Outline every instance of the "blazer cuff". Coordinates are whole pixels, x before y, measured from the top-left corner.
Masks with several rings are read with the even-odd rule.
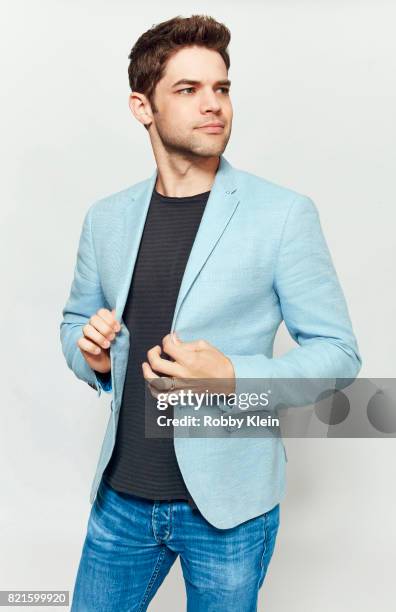
[[[111,377],[110,378],[110,382],[100,377],[105,376],[98,372],[94,371],[89,365],[82,354],[80,350],[78,349],[75,354],[75,359],[78,362],[73,364],[73,369],[76,373],[78,377],[88,383],[93,389],[97,390],[97,395],[100,396],[103,391],[110,393],[112,392]]]

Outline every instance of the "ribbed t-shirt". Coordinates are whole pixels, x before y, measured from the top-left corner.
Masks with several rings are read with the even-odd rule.
[[[186,197],[170,197],[159,194],[154,186],[147,214],[128,295],[122,317],[130,335],[130,346],[115,445],[111,458],[104,472],[105,481],[116,490],[152,500],[186,500],[192,508],[198,509],[183,479],[174,450],[173,437],[159,438],[145,437],[145,383],[141,363],[148,360],[147,351],[156,345],[161,345],[162,338],[170,332],[175,307],[186,264],[209,196],[210,191]]]

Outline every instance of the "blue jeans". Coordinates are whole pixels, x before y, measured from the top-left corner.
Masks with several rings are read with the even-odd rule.
[[[279,525],[279,504],[269,511],[232,528],[219,529],[210,524],[199,511],[194,511],[185,501],[148,501],[133,495],[116,492],[102,479],[90,515],[75,584],[71,612],[120,612],[145,611],[179,554],[187,595],[187,612],[256,612],[258,592],[263,583],[274,548]]]

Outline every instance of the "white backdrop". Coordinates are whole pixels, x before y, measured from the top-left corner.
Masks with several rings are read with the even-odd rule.
[[[91,202],[147,178],[156,169],[147,133],[128,110],[127,55],[138,36],[152,25],[176,15],[208,13],[232,29],[230,75],[234,113],[233,132],[224,156],[234,165],[312,197],[315,201],[347,302],[364,363],[359,377],[394,377],[394,343],[395,285],[394,281],[396,52],[393,27],[396,11],[391,2],[303,2],[167,2],[165,11],[159,4],[116,1],[1,1],[2,135],[1,141],[2,197],[1,277],[2,281],[1,352],[3,419],[0,431],[1,497],[0,589],[69,589],[71,595],[90,510],[89,492],[109,410],[109,395],[98,397],[91,388],[75,378],[63,358],[59,337],[60,314],[69,292],[83,217]],[[288,493],[281,507],[281,524],[276,548],[260,597],[259,609],[268,612],[371,612],[376,605],[382,612],[394,610],[395,524],[395,440],[285,440],[288,451]],[[185,610],[184,587],[178,560],[149,608],[152,612]],[[282,325],[276,340],[276,356],[294,344]]]

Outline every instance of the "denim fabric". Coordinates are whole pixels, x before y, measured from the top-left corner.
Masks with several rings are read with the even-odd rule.
[[[274,548],[279,525],[279,504],[267,512],[228,529],[219,529],[210,524],[199,511],[193,511],[185,501],[151,501],[115,491],[102,479],[88,520],[87,531],[75,583],[71,612],[130,612],[145,611],[179,554],[186,590],[188,612],[253,612],[257,610],[258,592],[263,583]]]

